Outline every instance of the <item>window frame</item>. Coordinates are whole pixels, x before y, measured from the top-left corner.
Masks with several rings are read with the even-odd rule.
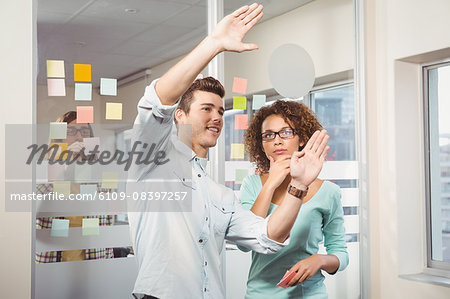
[[[421,65],[422,73],[421,71],[423,95],[424,137],[424,146],[425,194],[425,199],[426,239],[425,249],[426,247],[426,263],[424,272],[433,275],[444,276],[450,278],[450,262],[432,260],[432,210],[431,206],[432,198],[432,185],[431,152],[432,152],[430,140],[430,110],[429,71],[440,68],[441,67],[450,66],[450,58],[443,60],[437,61]]]

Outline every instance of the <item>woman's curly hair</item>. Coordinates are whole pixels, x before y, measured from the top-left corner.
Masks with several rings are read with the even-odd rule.
[[[263,107],[254,114],[251,122],[245,134],[245,147],[251,162],[255,162],[259,170],[263,172],[267,172],[270,166],[270,162],[263,150],[262,141],[262,134],[261,130],[264,120],[271,115],[280,115],[296,132],[299,137],[300,143],[306,143],[316,130],[322,130],[322,127],[313,111],[304,104],[292,101],[278,100],[271,105]]]

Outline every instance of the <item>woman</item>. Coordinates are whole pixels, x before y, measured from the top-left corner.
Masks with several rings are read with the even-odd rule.
[[[89,124],[78,124],[76,121],[77,115],[76,111],[69,111],[58,118],[55,122],[63,122],[67,123],[67,137],[63,140],[52,140],[52,142],[60,142],[67,143],[68,147],[67,150],[73,153],[70,157],[71,160],[88,160],[92,158],[97,158],[85,154],[82,150],[84,147],[83,138],[88,138],[94,136],[92,128]],[[52,251],[36,253],[36,263],[46,263],[66,261],[87,260],[93,259],[114,258],[113,248],[96,248],[94,249],[83,249],[59,251]],[[99,218],[99,226],[112,225],[113,221],[113,216],[109,215],[101,215],[97,216],[78,216],[56,217],[48,217],[36,218],[36,229],[52,229],[52,219],[70,219],[70,227],[82,227],[82,218]],[[53,184],[40,184],[37,186],[38,192],[43,193],[51,192],[53,189]],[[80,184],[76,183],[71,183],[71,190],[75,190],[79,192]],[[66,171],[69,177],[73,177],[73,163]],[[99,190],[100,192],[109,190]],[[59,157],[58,153],[55,157]]]
[[[330,182],[316,179],[310,186],[290,235],[290,244],[273,256],[252,252],[252,263],[248,277],[246,298],[328,298],[326,289],[323,283],[324,277],[320,270],[333,274],[344,269],[348,265],[343,218],[343,211],[340,200],[340,191],[338,186]],[[243,180],[240,197],[243,206],[249,209],[255,214],[264,218],[270,215],[284,199],[290,180],[290,158],[295,151],[300,151],[315,131],[322,128],[312,111],[303,104],[291,101],[278,100],[270,106],[261,108],[255,115],[245,135],[245,146],[252,162],[256,162],[257,167],[261,174],[250,175]],[[287,270],[296,272],[286,288],[277,287]],[[318,254],[319,243],[323,238],[327,255]],[[246,252],[246,248],[239,248]]]

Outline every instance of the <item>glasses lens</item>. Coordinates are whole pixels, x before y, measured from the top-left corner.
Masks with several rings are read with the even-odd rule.
[[[285,129],[287,130],[283,130],[279,132],[280,137],[285,138],[289,138],[293,137],[293,130],[289,129]]]
[[[74,127],[67,127],[67,135],[73,136],[76,135],[77,131],[78,130]]]
[[[263,133],[262,135],[262,139],[265,141],[274,139],[275,137],[275,133]]]
[[[86,128],[81,128],[80,131],[81,135],[86,137],[89,136],[90,136],[90,129],[85,127]]]

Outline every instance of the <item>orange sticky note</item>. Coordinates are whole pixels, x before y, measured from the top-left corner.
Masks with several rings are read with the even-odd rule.
[[[47,79],[48,92],[48,96],[64,96],[66,95],[65,84],[65,79]]]
[[[77,106],[77,123],[93,123],[93,106]]]
[[[231,153],[230,158],[233,159],[244,159],[244,144],[231,144]]]
[[[232,92],[243,94],[246,94],[247,84],[247,79],[244,78],[234,77],[233,82]]]
[[[104,117],[108,120],[121,120],[122,118],[122,103],[106,103],[106,117]]]
[[[248,115],[246,114],[238,114],[240,115],[235,115],[235,129],[247,129],[248,127]]]
[[[89,64],[74,64],[74,81],[91,81],[91,65]]]

